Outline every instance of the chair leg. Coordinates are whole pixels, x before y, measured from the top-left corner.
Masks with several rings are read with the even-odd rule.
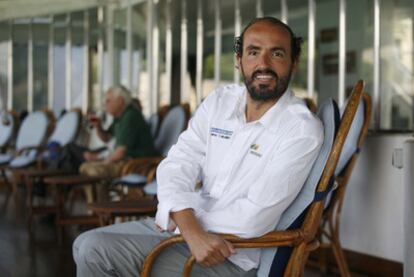
[[[320,247],[319,249],[318,262],[319,270],[321,274],[321,276],[325,276],[327,274],[328,268],[328,259],[327,250],[329,250],[325,247]]]
[[[341,277],[351,277],[351,276],[347,263],[345,256],[340,243],[339,239],[335,238],[332,242],[332,246],[336,261],[338,265],[340,271]]]
[[[27,225],[28,223],[28,228],[29,234],[32,234],[33,214],[33,202],[34,198],[33,191],[33,186],[34,186],[32,178],[31,178],[28,176],[26,176],[27,194],[28,212],[28,220]]]

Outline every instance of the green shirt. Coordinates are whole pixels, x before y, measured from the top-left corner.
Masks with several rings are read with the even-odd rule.
[[[120,117],[115,119],[107,131],[115,138],[115,147],[122,146],[126,147],[126,152],[125,157],[128,158],[145,157],[156,156],[156,152],[153,143],[153,139],[149,128],[141,112],[139,111],[131,105],[129,105]]]

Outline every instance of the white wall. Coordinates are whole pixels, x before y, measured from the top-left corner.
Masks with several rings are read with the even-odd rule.
[[[341,241],[344,248],[358,252],[399,262],[403,262],[403,213],[404,201],[403,170],[392,166],[392,155],[395,148],[403,148],[403,142],[413,135],[395,134],[382,134],[368,137],[355,167],[346,193],[342,216],[341,229]]]

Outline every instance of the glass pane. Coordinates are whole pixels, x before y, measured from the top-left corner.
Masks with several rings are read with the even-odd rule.
[[[374,55],[373,51],[374,35],[374,1],[368,0],[347,0],[347,12],[346,25],[347,30],[346,35],[347,63],[346,68],[346,91],[348,95],[351,92],[354,85],[358,79],[363,79],[365,83],[365,91],[372,95],[373,85],[373,77]],[[360,27],[364,25],[364,29]],[[374,123],[372,119],[370,123]]]
[[[86,58],[84,54],[84,13],[82,12],[71,13],[71,37],[72,41],[71,56],[71,76],[72,80],[71,85],[71,108],[82,108],[83,81],[84,83],[84,59]]]
[[[113,66],[114,74],[114,84],[121,84],[128,88],[129,88],[128,79],[128,56],[126,43],[127,23],[127,12],[126,8],[114,10],[114,62]]]
[[[414,90],[413,86],[414,82],[413,72],[414,56],[414,46],[413,48],[414,37],[413,33],[414,5],[413,1],[394,1],[381,1],[381,70],[380,85],[381,105],[380,109],[381,113],[380,126],[381,129],[405,130],[412,130],[413,126],[413,102]]]
[[[145,115],[149,116],[149,78],[147,70],[147,64],[146,41],[147,37],[146,28],[147,20],[146,16],[147,10],[147,3],[142,3],[133,6],[132,15],[133,44],[133,88],[132,90],[135,96],[137,96],[141,103]]]
[[[188,34],[187,41],[187,64],[186,77],[184,82],[185,90],[188,96],[185,101],[190,104],[191,111],[196,108],[196,49],[197,27],[197,1],[187,1],[187,30]]]
[[[315,63],[316,77],[315,89],[318,93],[318,103],[322,103],[326,99],[330,97],[338,101],[338,86],[339,42],[339,1],[326,1],[320,2],[316,1],[316,15],[325,15],[323,16],[315,16],[316,21],[315,34],[316,47],[315,56]],[[302,6],[307,7],[307,4]]]
[[[61,113],[61,111],[65,109],[65,102],[66,80],[66,63],[65,59],[66,55],[65,52],[66,30],[66,15],[60,15],[54,17],[54,47],[53,52],[54,60],[53,58],[54,82],[54,98],[53,109],[55,114],[57,115]]]
[[[90,57],[91,65],[90,63],[91,69],[91,73],[90,80],[92,89],[89,96],[90,101],[89,105],[92,110],[96,110],[101,109],[102,105],[100,101],[99,78],[99,64],[98,45],[100,36],[103,36],[102,40],[104,43],[104,33],[103,26],[100,26],[98,19],[98,9],[90,9],[89,12],[90,34]]]
[[[48,46],[49,30],[50,18],[35,18],[32,25],[33,35],[33,91],[34,95],[33,104],[33,108],[35,111],[40,109],[47,108],[48,84]]]
[[[13,109],[19,112],[27,110],[28,96],[28,31],[28,21],[25,22],[21,21],[15,23],[13,27],[13,92]]]
[[[204,27],[203,48],[203,77],[202,86],[203,98],[207,96],[211,91],[215,89],[214,74],[214,45],[215,23],[215,6],[213,1],[209,2],[203,0],[203,23]]]
[[[142,92],[141,83],[140,77],[144,66],[143,61],[145,57],[144,53],[145,43],[145,38],[146,34],[145,23],[142,11],[145,7],[145,5],[141,4],[132,7],[132,52],[133,50],[132,59],[132,86],[131,90],[134,96],[139,98],[142,103],[141,97],[144,92]]]
[[[167,84],[168,86],[166,71],[166,31],[167,5],[167,1],[165,0],[159,2],[158,7],[159,19],[158,23],[159,31],[159,38],[160,42],[159,55],[160,85],[159,83],[160,101],[160,106],[166,105],[170,104],[170,95],[166,92],[168,92]],[[189,50],[191,53],[191,42],[196,39],[195,33],[193,39],[190,39],[189,44]],[[167,12],[170,12],[170,18],[171,16],[171,5]],[[189,26],[189,33],[191,36],[191,26]],[[174,40],[174,37],[171,38]],[[195,75],[195,68],[194,73]]]
[[[233,47],[234,43],[235,22],[234,15],[234,1],[220,1],[220,5],[222,25],[222,52],[220,60],[220,69],[221,67],[220,76],[220,85],[228,84],[234,82],[234,70],[235,64]]]
[[[302,97],[307,96],[307,88],[308,84],[307,80],[308,68],[307,70],[308,64],[308,0],[293,0],[291,1],[286,1],[288,6],[288,23],[296,35],[303,38],[302,50],[301,57],[299,61],[299,65],[296,72],[292,78],[291,87],[297,96]],[[315,86],[315,97],[318,93],[318,84],[316,81]]]
[[[7,108],[7,96],[8,74],[8,37],[9,25],[10,24],[2,22],[4,23],[0,23],[0,30],[4,30],[0,35],[0,91],[0,111],[2,110],[6,110]]]
[[[262,4],[263,14],[265,16],[270,16],[275,17],[279,19],[281,19],[281,15],[280,6],[281,8],[280,0],[274,1],[276,0],[262,0]]]

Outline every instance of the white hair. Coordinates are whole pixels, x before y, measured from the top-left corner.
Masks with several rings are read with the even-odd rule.
[[[125,87],[121,85],[115,85],[108,89],[108,92],[112,92],[112,93],[115,98],[122,97],[126,106],[128,106],[131,102],[132,98],[131,97],[131,92]]]

